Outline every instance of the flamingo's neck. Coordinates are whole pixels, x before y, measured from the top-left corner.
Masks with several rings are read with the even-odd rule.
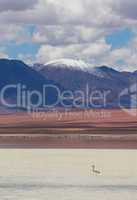
[[[95,166],[93,164],[92,168],[94,172],[95,169]]]

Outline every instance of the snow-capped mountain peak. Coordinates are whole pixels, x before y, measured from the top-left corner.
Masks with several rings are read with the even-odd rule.
[[[59,59],[51,61],[45,64],[45,66],[61,67],[64,68],[75,69],[79,70],[88,71],[91,66],[91,65],[81,60],[66,59],[62,58],[64,59]]]
[[[69,70],[79,70],[85,72],[87,72],[95,76],[102,78],[109,78],[118,73],[119,72],[115,70],[106,66],[97,67],[93,67],[93,65],[82,60],[68,59],[62,58],[64,59],[60,59],[54,60],[49,62],[44,65],[43,65],[42,69],[47,68],[45,67],[56,68],[60,69],[61,68]]]

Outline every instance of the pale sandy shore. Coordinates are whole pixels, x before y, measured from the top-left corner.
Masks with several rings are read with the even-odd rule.
[[[29,113],[22,113],[6,115],[0,115],[0,148],[94,148],[127,149],[137,149],[137,116],[135,110],[98,110],[89,110],[87,111],[73,111],[67,113],[63,112],[39,113],[39,115],[35,113],[27,114]]]

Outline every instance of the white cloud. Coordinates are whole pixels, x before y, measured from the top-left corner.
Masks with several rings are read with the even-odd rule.
[[[125,17],[129,19],[132,19],[137,20],[137,1],[135,0],[129,0],[131,1],[127,0],[115,0],[114,2],[113,0],[112,7],[115,12],[121,16]]]
[[[39,0],[39,3],[32,9],[24,11],[20,11],[16,12],[12,11],[1,13],[0,20],[1,23],[21,23],[30,24],[41,25],[39,24],[48,25],[73,25],[101,27],[106,27],[110,29],[114,27],[119,27],[121,26],[123,22],[120,17],[116,15],[112,12],[113,8],[111,2],[114,2],[111,0],[95,0],[97,1],[91,0],[68,0],[70,1],[62,0]]]
[[[7,11],[1,13],[0,18],[0,23],[10,23],[15,24],[19,23],[22,24],[48,25],[65,25],[85,26],[89,27],[89,26],[101,28],[106,28],[110,30],[114,28],[119,28],[133,22],[128,20],[129,19],[136,18],[136,11],[137,5],[136,0],[115,0],[117,1],[111,0],[72,0],[66,1],[68,0],[38,0],[38,3],[36,4],[37,0],[26,0],[22,1],[16,0],[0,0],[0,8],[3,9],[4,5],[6,5]],[[11,5],[13,9],[9,9]],[[125,16],[126,14],[126,18],[124,17],[122,18],[121,16]],[[26,8],[30,9],[22,10]]]
[[[105,34],[105,30],[101,29],[94,28],[90,27],[78,26],[39,26],[35,32],[34,33],[32,37],[33,42],[39,43],[42,44],[48,44],[53,46],[64,45],[86,43],[90,43],[96,40],[100,37]]]
[[[30,34],[29,36],[29,34],[25,28],[19,25],[11,25],[11,24],[7,26],[6,23],[5,25],[1,25],[0,28],[0,42],[3,43],[11,43],[9,42],[21,43],[28,40],[29,41]]]
[[[35,62],[34,56],[31,54],[25,54],[19,53],[17,57],[17,59],[22,60],[27,64],[29,65],[33,65]]]
[[[37,61],[43,63],[47,62],[54,59],[63,58],[82,59],[86,60],[85,61],[94,63],[96,59],[100,57],[100,58],[110,50],[110,45],[107,45],[104,40],[105,39],[101,39],[93,43],[87,44],[73,44],[65,46],[58,46],[42,45],[38,52],[37,57]]]
[[[122,48],[116,49],[114,49],[110,51],[105,55],[101,58],[100,63],[102,63],[106,65],[111,66],[119,70],[125,71],[133,71],[137,70],[137,47],[136,49],[137,43],[137,37],[133,38],[135,39],[130,40],[132,41],[128,44],[128,46]],[[121,64],[118,62],[122,62]]]
[[[16,11],[20,10],[24,10],[28,9],[33,8],[33,6],[39,1],[37,0],[21,0],[23,1],[17,0],[0,0],[0,12],[8,11],[11,10]]]
[[[8,55],[5,53],[0,51],[0,59],[3,58],[8,58]]]

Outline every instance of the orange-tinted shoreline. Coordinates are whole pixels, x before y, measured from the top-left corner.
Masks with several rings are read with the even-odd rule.
[[[129,113],[128,111],[118,110],[97,110],[93,112],[93,109],[88,111],[71,111],[68,113],[62,112],[58,112],[58,114],[53,112],[49,113],[41,113],[41,115],[34,115],[35,113],[28,114],[26,113],[21,113],[6,115],[0,115],[0,148],[86,148],[109,149],[137,149],[137,116],[132,113],[134,112]],[[43,115],[45,117],[42,119]]]

